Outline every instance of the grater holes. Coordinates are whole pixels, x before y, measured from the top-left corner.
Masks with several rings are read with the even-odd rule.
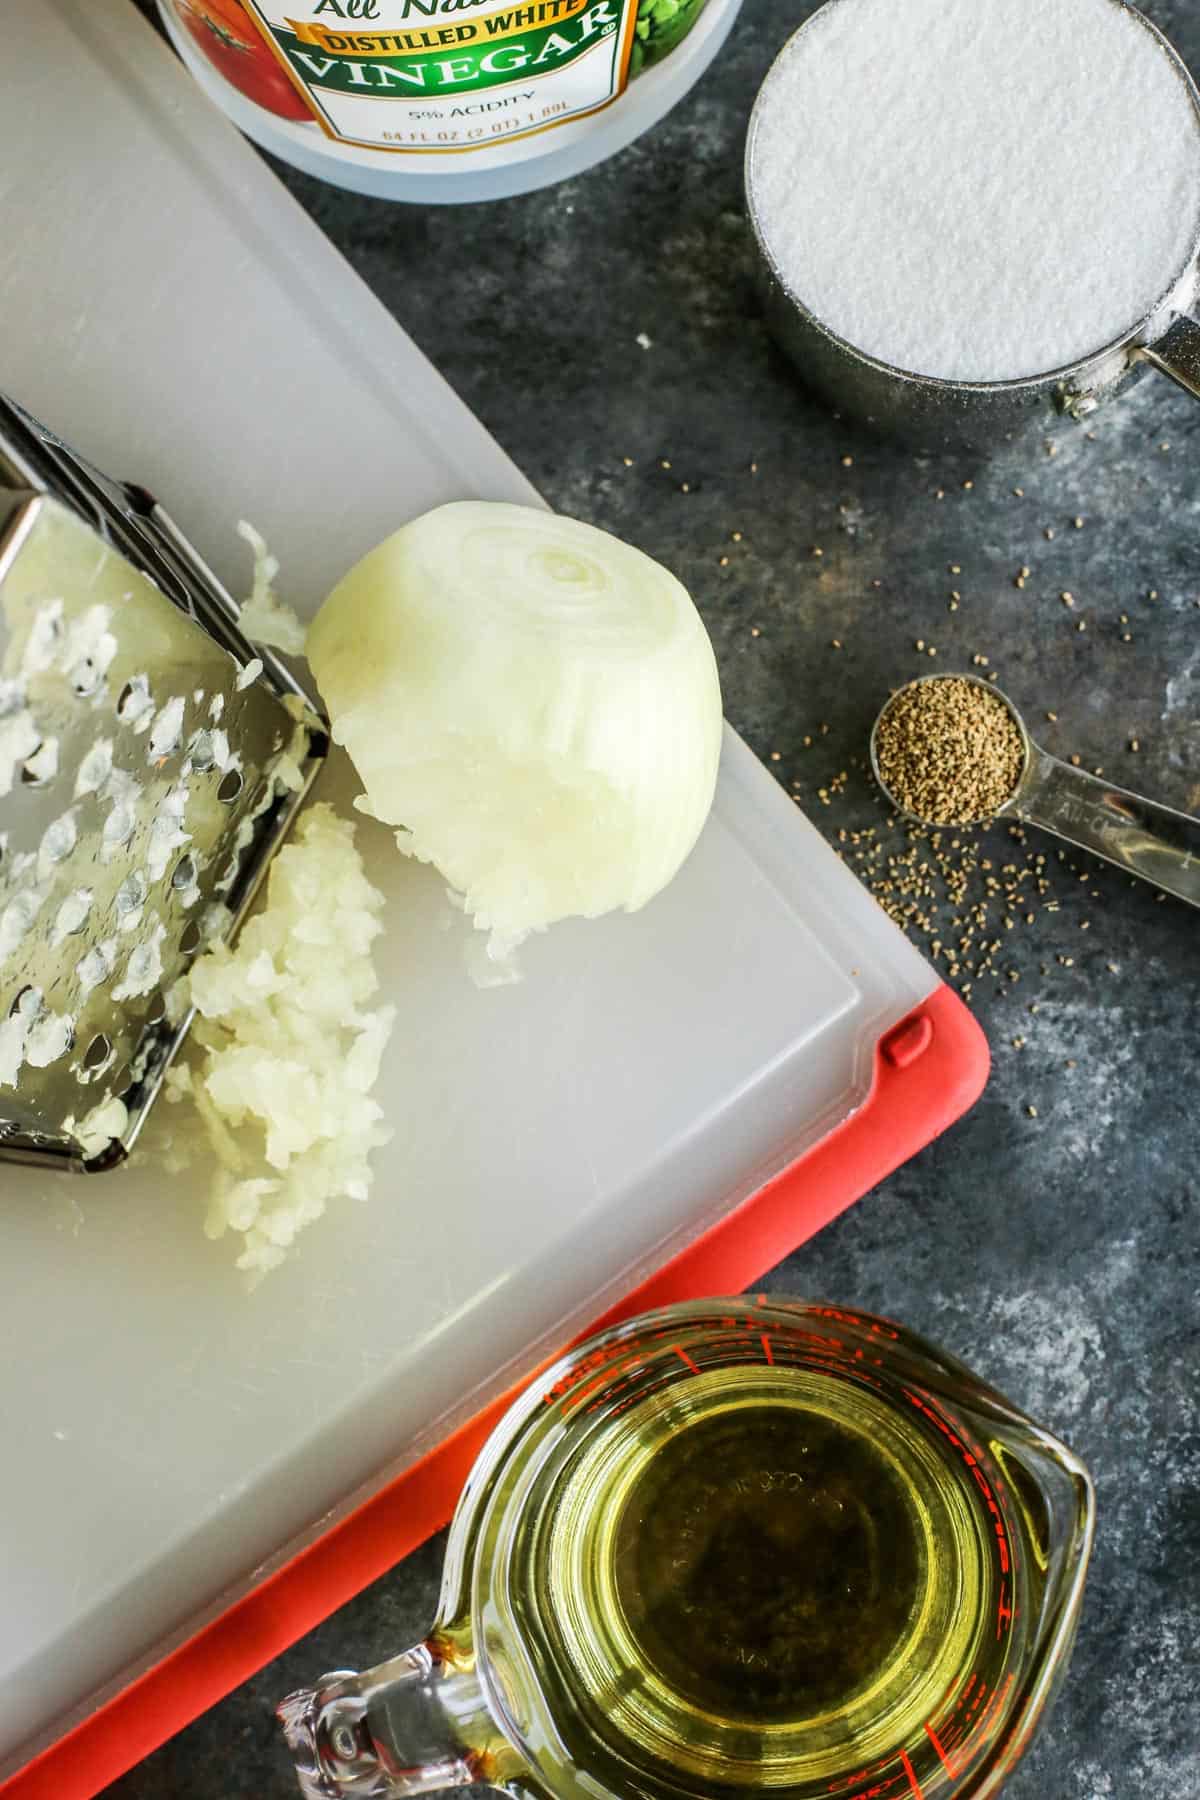
[[[40,1011],[40,992],[31,984],[26,984],[16,994],[9,1008],[9,1018],[15,1017],[23,1010]],[[34,999],[34,1004],[28,1008],[23,1004],[31,995]]]
[[[72,690],[78,698],[86,698],[96,693],[103,679],[103,672],[98,662],[90,656],[85,656],[72,670],[69,677]]]
[[[224,775],[217,789],[217,797],[219,801],[231,805],[240,795],[244,786],[244,778],[242,772],[237,769],[231,769]]]
[[[159,991],[153,998],[145,1016],[145,1025],[154,1026],[162,1022],[166,1014],[166,1003],[164,995]]]
[[[82,1061],[82,1068],[90,1074],[97,1073],[109,1063],[113,1056],[113,1045],[106,1034],[98,1033],[93,1037],[84,1054]]]
[[[150,689],[148,677],[143,673],[130,678],[123,686],[117,699],[116,712],[120,722],[129,726],[136,732],[146,729],[155,710],[155,704]]]
[[[200,948],[201,940],[201,931],[198,923],[192,919],[185,928],[179,941],[179,948],[181,953],[186,956],[192,955]]]
[[[141,910],[148,896],[149,886],[145,875],[140,871],[135,870],[128,875],[122,883],[115,896],[115,905],[118,917],[125,917]]]
[[[215,891],[222,894],[227,893],[236,880],[241,869],[242,855],[240,851],[235,850],[224,867],[214,884]]]
[[[70,938],[79,935],[83,930],[89,916],[94,899],[94,890],[86,887],[74,890],[63,899],[57,910],[50,936],[50,943],[53,948],[58,948]]]
[[[161,766],[167,758],[175,754],[180,747],[186,704],[183,696],[175,694],[156,713],[150,726],[146,752],[147,758],[157,766]]]
[[[200,729],[192,736],[187,748],[187,754],[195,771],[203,773],[213,768],[216,760],[213,735],[208,729]]]
[[[189,854],[181,858],[171,876],[171,887],[176,891],[192,887],[195,883],[197,875],[197,867],[194,857]]]
[[[138,822],[136,806],[131,802],[117,801],[103,823],[101,837],[104,860],[110,860],[111,856],[132,837]]]
[[[49,825],[43,835],[39,849],[39,866],[61,863],[70,856],[78,840],[78,830],[74,812],[67,812]]]

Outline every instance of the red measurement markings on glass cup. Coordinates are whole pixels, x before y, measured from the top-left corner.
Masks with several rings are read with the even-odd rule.
[[[999,1483],[989,1480],[982,1467],[978,1447],[969,1444],[951,1422],[943,1416],[928,1398],[903,1389],[906,1399],[930,1421],[960,1458],[972,1477],[992,1526],[999,1568],[996,1619],[996,1637],[1001,1638],[1010,1630],[1014,1616],[1012,1598],[1014,1551],[1008,1524],[1002,1507]]]
[[[977,1757],[990,1746],[1017,1678],[1010,1671],[989,1695],[987,1686],[975,1672],[969,1677],[953,1705],[942,1720],[924,1722],[925,1735],[952,1783],[960,1780]]]
[[[806,1358],[814,1358],[819,1366],[827,1365],[844,1375],[852,1364],[856,1374],[868,1365],[865,1353],[858,1347],[851,1349],[844,1340],[834,1335],[810,1331],[794,1330],[787,1333],[787,1341],[800,1346]],[[883,1360],[880,1356],[869,1359],[872,1366],[883,1366]]]
[[[796,1366],[797,1357],[803,1357],[805,1366],[827,1367],[844,1374],[848,1365],[855,1365],[855,1374],[861,1374],[866,1367],[883,1367],[884,1359],[857,1345],[852,1346],[836,1332],[805,1328],[797,1322],[783,1326],[774,1326],[764,1331],[743,1328],[737,1335],[733,1347],[741,1354],[758,1361],[760,1352],[768,1365]],[[829,1319],[837,1323],[867,1326],[854,1315],[839,1312],[834,1309],[816,1309],[812,1316],[816,1319]],[[871,1331],[878,1339],[895,1336],[889,1329],[871,1326]],[[741,1321],[727,1319],[720,1321],[723,1327],[735,1332]]]
[[[602,1390],[606,1391],[622,1384],[632,1370],[629,1362],[622,1366],[612,1363],[598,1373],[589,1371],[566,1386],[561,1392],[549,1391],[544,1397],[547,1402],[561,1400],[562,1413],[567,1414],[577,1411],[589,1397]],[[634,1366],[641,1367],[641,1357],[634,1360]]]
[[[910,1792],[914,1800],[924,1800],[923,1790],[907,1754],[902,1750],[900,1754],[900,1760],[904,1771],[909,1783]]]
[[[827,1787],[827,1793],[840,1796],[840,1800],[907,1800],[907,1796],[915,1796],[915,1800],[925,1800],[916,1782],[906,1756],[901,1751],[899,1768],[892,1754],[872,1764],[830,1782]]]
[[[970,1675],[948,1716],[949,1721],[942,1729],[942,1740],[948,1746],[961,1744],[964,1752],[974,1736],[981,1744],[995,1729],[994,1715],[1009,1691],[1015,1678],[1010,1672],[990,1695],[987,1684],[976,1674]]]
[[[712,1340],[705,1344],[704,1366],[715,1368],[765,1362],[771,1367],[805,1367],[842,1375],[852,1368],[855,1379],[879,1385],[869,1371],[872,1366],[883,1367],[885,1359],[850,1345],[833,1332],[803,1329],[795,1325],[761,1330],[751,1316],[727,1316],[716,1320]],[[681,1344],[670,1341],[670,1324],[638,1336],[595,1348],[572,1363],[541,1393],[544,1404],[560,1404],[564,1415],[577,1413],[591,1401],[590,1411],[629,1404],[618,1399],[622,1391],[636,1384],[654,1358],[665,1350],[671,1353],[696,1377],[705,1370]],[[824,1308],[820,1316],[856,1324],[856,1316]]]
[[[936,1716],[925,1722],[923,1728],[937,1755],[953,1778],[968,1732],[964,1727],[960,1715],[964,1706],[968,1704],[968,1696],[978,1681],[977,1673],[971,1673],[952,1705],[946,1704],[946,1709],[934,1728]],[[947,1703],[951,1700],[948,1692]]]
[[[835,1308],[812,1308],[813,1316],[830,1319],[836,1322],[850,1325],[872,1336],[891,1341],[898,1341],[899,1332],[882,1321],[865,1319],[855,1314]]]
[[[959,1777],[960,1772],[956,1765],[951,1761],[947,1749],[927,1721],[924,1727],[927,1736],[933,1748],[944,1768],[951,1782],[956,1781]]]
[[[642,1348],[632,1346],[626,1341],[594,1349],[576,1361],[562,1373],[554,1383],[542,1392],[543,1402],[550,1404],[575,1390],[597,1369],[608,1369],[623,1358],[640,1357]]]
[[[896,1795],[896,1800],[907,1800],[916,1778],[911,1772],[911,1765],[904,1751],[889,1750],[884,1756],[839,1775],[827,1784],[826,1792],[843,1800],[875,1800],[876,1796]],[[919,1800],[924,1800],[917,1788]]]
[[[742,1363],[758,1363],[764,1361],[770,1366],[797,1367],[797,1357],[788,1353],[800,1353],[805,1360],[803,1366],[809,1366],[810,1359],[821,1365],[836,1367],[840,1373],[846,1363],[864,1359],[864,1351],[857,1349],[851,1351],[842,1339],[831,1334],[805,1330],[795,1325],[760,1330],[736,1318],[725,1318],[719,1321],[722,1331],[728,1334],[720,1344],[720,1361],[723,1368]]]
[[[971,1750],[972,1756],[989,1744],[994,1736],[1002,1714],[1016,1681],[1015,1674],[1010,1672],[997,1687],[987,1705],[973,1728],[973,1734],[977,1740]]]
[[[645,1359],[639,1357],[609,1371],[595,1379],[564,1403],[564,1414],[572,1414],[587,1402],[585,1410],[589,1413],[604,1412],[614,1415],[636,1401],[643,1390],[646,1367]]]

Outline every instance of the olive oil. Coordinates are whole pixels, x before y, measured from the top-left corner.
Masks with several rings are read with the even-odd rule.
[[[717,1788],[827,1794],[840,1777],[902,1755],[916,1785],[946,1777],[936,1726],[948,1696],[970,1677],[990,1690],[1011,1644],[994,1630],[1001,1568],[998,1537],[964,1446],[955,1454],[933,1414],[817,1368],[760,1366],[721,1368],[649,1396],[583,1440],[539,1508],[525,1547],[520,1606],[555,1716],[578,1726],[577,1757],[615,1788],[628,1787],[632,1769],[653,1792],[682,1783],[689,1793]]]
[[[279,1711],[307,1794],[405,1796],[480,1783],[526,1800],[991,1800],[1024,1750],[1063,1674],[1077,1622],[1094,1522],[1094,1490],[1079,1459],[953,1359],[891,1321],[830,1306],[759,1298],[678,1304],[595,1335],[516,1401],[477,1459],[451,1530],[438,1622],[427,1639],[362,1676],[339,1672],[287,1699]]]
[[[909,1638],[928,1577],[928,1546],[919,1516],[894,1465],[864,1437],[800,1407],[765,1403],[722,1408],[671,1437],[644,1469],[620,1512],[613,1543],[615,1593],[638,1652],[689,1705],[725,1717],[767,1727],[835,1709],[868,1687]]]

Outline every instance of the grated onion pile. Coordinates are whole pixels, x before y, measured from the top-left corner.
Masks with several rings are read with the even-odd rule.
[[[245,520],[238,522],[237,532],[251,548],[254,559],[252,593],[239,607],[239,624],[252,643],[273,647],[291,656],[301,656],[305,650],[306,628],[295,611],[277,596],[273,583],[279,571],[279,561],[270,551],[263,536]]]
[[[196,961],[187,979],[196,1011],[187,1054],[167,1075],[167,1097],[193,1097],[217,1166],[205,1228],[211,1238],[232,1230],[244,1239],[236,1266],[258,1278],[281,1263],[299,1231],[322,1215],[329,1201],[343,1196],[365,1200],[371,1185],[370,1153],[391,1136],[372,1092],[395,1017],[395,1007],[367,1008],[378,987],[370,949],[381,929],[382,895],[368,882],[354,840],[354,826],[323,803],[310,807],[270,866],[265,903],[243,926],[235,948],[219,944]]]

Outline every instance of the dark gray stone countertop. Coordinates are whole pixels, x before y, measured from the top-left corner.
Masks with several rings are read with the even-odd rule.
[[[749,0],[726,56],[664,123],[617,159],[559,188],[483,208],[408,208],[357,198],[286,172],[287,184],[555,507],[620,533],[676,569],[696,597],[716,644],[729,718],[830,837],[883,823],[861,763],[874,709],[900,680],[987,656],[1047,747],[1185,809],[1200,810],[1200,407],[1152,376],[1084,427],[1062,423],[984,463],[961,455],[920,456],[855,433],[806,396],[765,336],[750,281],[739,164],[749,104],[775,50],[810,8],[796,0]],[[1185,1800],[1200,1795],[1200,1236],[1196,1072],[1200,1041],[1200,923],[1193,911],[1044,840],[1057,910],[1021,905],[992,974],[971,995],[992,1046],[995,1071],[974,1112],[767,1277],[767,1288],[884,1310],[947,1346],[1061,1435],[1092,1467],[1100,1496],[1098,1539],[1077,1651],[1065,1692],[1006,1792],[1016,1800]],[[279,1800],[295,1792],[272,1721],[272,1704],[291,1687],[332,1667],[365,1666],[417,1640],[433,1619],[443,1539],[437,1538],[109,1790],[109,1800]],[[1179,0],[1152,0],[1147,9],[1200,69],[1200,12]],[[1029,850],[993,828],[982,851],[998,865]]]

